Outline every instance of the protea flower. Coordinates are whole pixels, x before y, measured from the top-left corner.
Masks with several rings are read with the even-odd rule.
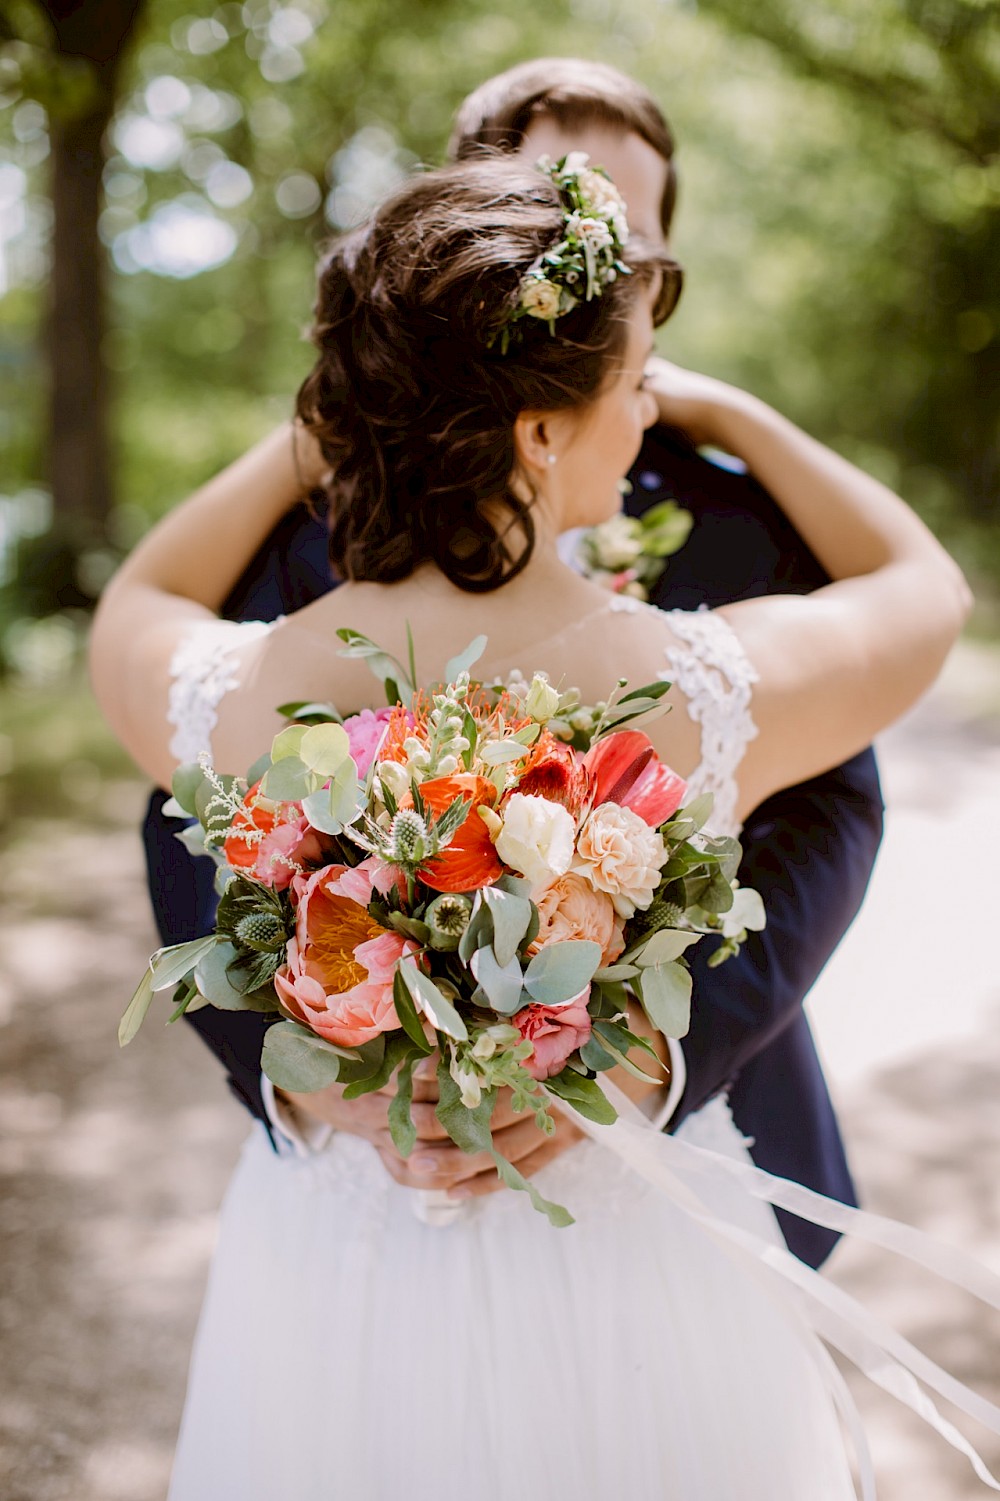
[[[686,782],[660,760],[649,738],[639,730],[624,730],[612,733],[598,741],[586,754],[582,761],[588,774],[594,806],[608,801],[629,808],[653,828],[658,827],[673,815],[681,804],[687,789]]]

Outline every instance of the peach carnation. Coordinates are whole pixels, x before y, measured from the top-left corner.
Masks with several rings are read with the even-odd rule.
[[[596,889],[609,895],[619,916],[626,919],[649,906],[660,880],[661,869],[667,858],[666,848],[659,833],[634,812],[615,803],[603,803],[593,810],[580,831],[577,842],[577,858],[572,867]]]

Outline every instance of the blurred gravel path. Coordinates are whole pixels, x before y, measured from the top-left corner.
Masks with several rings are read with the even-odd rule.
[[[0,1496],[5,1501],[162,1501],[183,1393],[186,1360],[214,1232],[215,1211],[246,1127],[209,1054],[180,1026],[159,1037],[152,1026],[122,1056],[113,1041],[119,1014],[155,941],[146,903],[136,823],[142,793],[117,788],[107,835],[39,828],[6,857],[0,954]],[[817,989],[810,1010],[839,1098],[856,1171],[869,1207],[899,1216],[972,1250],[1000,1271],[1000,979],[991,941],[1000,827],[1000,718],[982,713],[985,700],[1000,697],[997,656],[965,649],[930,702],[886,739],[881,756],[893,814],[867,909]],[[904,1263],[850,1245],[835,1252],[830,1272],[961,1377],[1000,1402],[1000,1318],[987,1322],[971,1299],[943,1294]],[[964,1462],[866,1382],[855,1383],[880,1468],[880,1501],[967,1501],[986,1495]],[[999,1472],[1000,1441],[969,1431]],[[973,902],[987,917],[970,923]]]

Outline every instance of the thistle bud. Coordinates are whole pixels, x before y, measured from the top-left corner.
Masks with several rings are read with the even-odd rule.
[[[266,912],[255,912],[242,917],[235,926],[235,936],[238,942],[259,952],[276,952],[285,944],[284,926],[278,914]]]
[[[425,820],[412,809],[403,809],[396,814],[390,825],[388,858],[391,863],[413,867],[419,865],[429,854],[429,834]]]

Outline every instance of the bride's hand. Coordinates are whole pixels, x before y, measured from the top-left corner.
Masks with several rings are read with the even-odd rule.
[[[666,425],[684,432],[695,446],[721,442],[725,414],[747,399],[745,393],[719,380],[671,363],[655,354],[646,364],[646,386],[656,398],[660,421]]]
[[[410,1158],[402,1158],[391,1139],[387,1112],[395,1091],[391,1086],[349,1101],[343,1099],[343,1087],[335,1084],[313,1093],[277,1092],[281,1100],[297,1114],[367,1140],[375,1147],[391,1177],[402,1186],[428,1190],[455,1190],[455,1197],[477,1197],[503,1187],[491,1158],[485,1154],[465,1154],[452,1142],[434,1114],[439,1095],[434,1071],[419,1064],[414,1073],[412,1116],[418,1138]],[[492,1118],[492,1131],[497,1150],[529,1177],[582,1138],[580,1130],[569,1120],[557,1115],[555,1132],[546,1138],[536,1127],[533,1116],[512,1112],[509,1091],[501,1091]]]

